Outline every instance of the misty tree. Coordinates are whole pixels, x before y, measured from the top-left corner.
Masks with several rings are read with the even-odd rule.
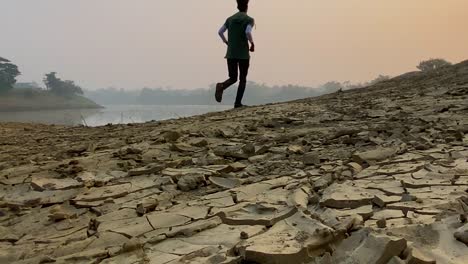
[[[391,76],[385,75],[380,75],[373,80],[367,83],[367,86],[373,85],[381,82],[386,81],[391,79]]]
[[[36,82],[32,81],[34,82],[20,82],[15,84],[14,87],[16,89],[28,89],[39,90],[41,89],[40,85]]]
[[[420,63],[417,67],[420,71],[425,72],[436,70],[438,69],[452,65],[453,64],[449,62],[444,59],[438,58],[436,59],[431,59],[424,61],[420,62]]]
[[[391,79],[392,77],[388,75],[383,75],[381,74],[374,79],[370,81],[365,82],[361,82],[353,83],[349,81],[346,81],[342,83],[343,88],[347,90],[353,89],[357,89],[366,87],[374,85]]]
[[[16,82],[16,77],[20,75],[21,74],[17,66],[13,64],[8,60],[4,58],[0,57],[0,92],[8,91],[8,90],[12,89],[14,85]]]
[[[53,93],[60,96],[71,96],[77,94],[83,95],[83,91],[82,88],[77,85],[72,81],[68,80],[61,80],[61,79],[57,77],[57,73],[56,72],[52,72],[50,73],[45,75],[43,81],[47,89],[48,90]]]
[[[335,81],[331,81],[322,85],[322,89],[328,92],[335,92],[343,89],[344,88],[342,83]]]

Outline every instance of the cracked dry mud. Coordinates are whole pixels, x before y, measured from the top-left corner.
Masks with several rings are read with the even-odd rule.
[[[0,263],[244,263],[303,263],[314,264],[355,263],[466,263],[468,256],[468,227],[466,223],[468,208],[468,61],[436,72],[406,74],[371,87],[286,103],[255,107],[175,120],[134,125],[112,125],[96,128],[16,124],[0,124]]]

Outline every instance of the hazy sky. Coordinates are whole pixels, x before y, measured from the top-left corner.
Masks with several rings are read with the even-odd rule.
[[[227,17],[236,11],[235,0],[11,0],[0,0],[1,21],[0,56],[8,58],[18,65],[23,74],[19,81],[40,81],[44,73],[56,70],[63,78],[74,80],[84,88],[101,88],[111,86],[129,88],[168,86],[179,88],[205,87],[226,78],[225,47],[215,34]],[[252,59],[249,79],[270,84],[293,84],[314,85],[331,80],[365,81],[381,74],[395,75],[412,70],[419,61],[431,57],[443,57],[455,63],[468,58],[468,0],[251,0],[249,14],[255,18],[257,24],[254,34],[257,50]]]

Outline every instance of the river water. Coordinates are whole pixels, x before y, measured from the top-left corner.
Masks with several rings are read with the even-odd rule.
[[[0,122],[28,122],[63,125],[72,125],[102,126],[110,123],[115,124],[140,123],[155,120],[163,120],[198,115],[211,112],[227,110],[231,108],[230,106],[220,105],[169,105],[165,106],[159,105],[108,105],[103,109],[66,110],[55,110],[15,112],[0,112]]]

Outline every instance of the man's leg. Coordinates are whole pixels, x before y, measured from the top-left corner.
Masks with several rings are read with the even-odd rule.
[[[250,63],[250,59],[245,59],[243,60],[239,60],[239,70],[240,74],[239,85],[238,89],[235,103],[235,107],[241,107],[242,105],[242,101],[246,87],[247,77]]]
[[[234,59],[227,59],[228,68],[229,78],[223,84],[223,88],[224,90],[228,88],[237,82],[238,74],[238,60]]]
[[[229,79],[222,83],[218,83],[216,86],[216,93],[215,95],[216,101],[220,103],[222,100],[223,91],[228,88],[232,85],[237,82],[238,74],[238,61],[234,59],[227,59],[228,71],[229,75]]]

